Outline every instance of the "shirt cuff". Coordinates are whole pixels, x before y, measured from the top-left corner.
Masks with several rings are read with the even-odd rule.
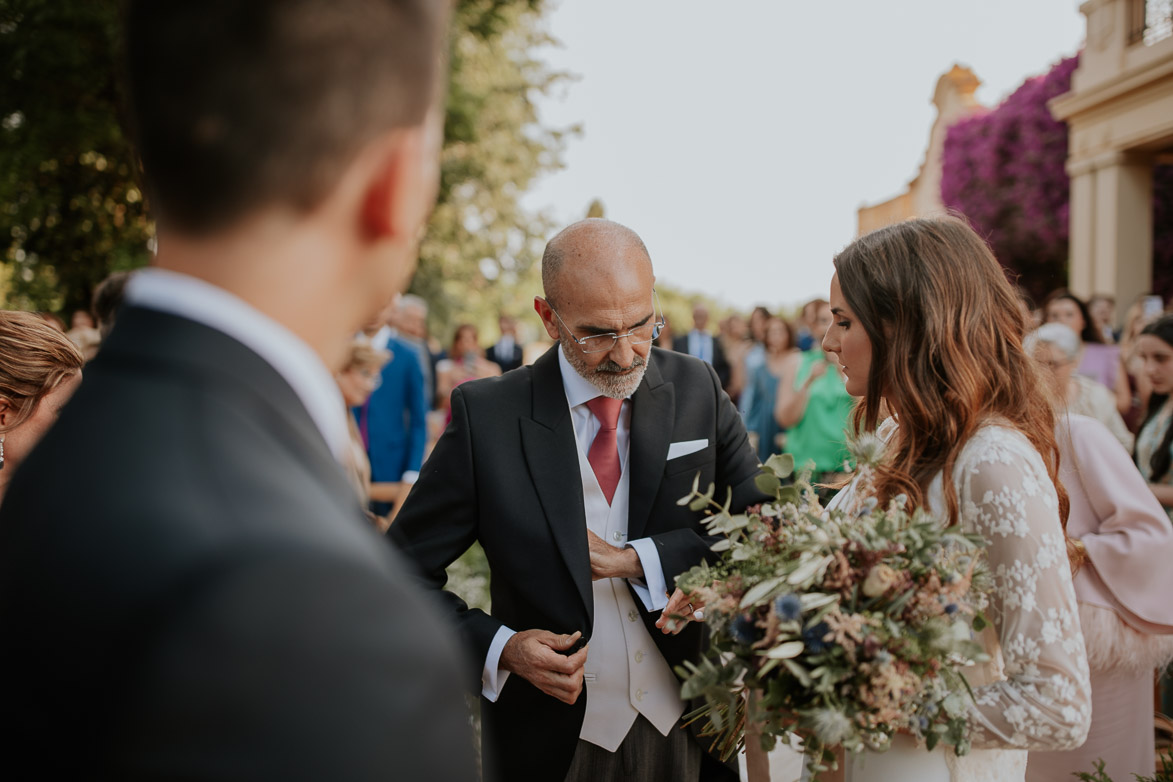
[[[666,582],[661,562],[654,541],[649,537],[628,541],[628,546],[635,550],[640,560],[644,575],[643,580],[629,579],[631,585],[647,611],[661,611],[667,606],[668,598]]]
[[[488,651],[482,675],[482,695],[490,702],[496,702],[505,683],[510,675],[509,671],[499,671],[500,658],[506,643],[516,632],[505,626],[501,625],[494,637]]]
[[[410,485],[414,484],[419,479],[419,471],[405,471],[401,477],[399,482]]]

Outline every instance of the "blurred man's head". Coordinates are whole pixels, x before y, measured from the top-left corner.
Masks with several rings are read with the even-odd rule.
[[[707,327],[710,315],[708,310],[701,302],[694,305],[692,312],[693,326],[695,330],[704,331]]]
[[[425,300],[415,294],[407,294],[400,297],[394,323],[399,332],[416,340],[426,340],[428,333],[427,322],[428,306]]]
[[[366,317],[404,287],[414,270],[419,236],[436,198],[442,122],[441,91],[447,3],[435,0],[130,0],[127,12],[127,65],[132,123],[152,212],[159,222],[161,255],[184,244],[243,234],[270,246],[310,219],[334,245],[320,254],[326,263],[355,263],[345,272],[367,284],[356,318]]]
[[[499,330],[502,335],[507,335],[516,339],[517,323],[517,319],[509,315],[501,315],[499,318]]]

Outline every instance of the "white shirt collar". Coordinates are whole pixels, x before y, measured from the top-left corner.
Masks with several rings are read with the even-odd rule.
[[[263,314],[232,293],[192,276],[156,268],[146,268],[135,273],[128,282],[125,294],[126,303],[183,317],[222,332],[255,352],[286,381],[303,404],[336,458],[341,461],[347,458],[349,443],[344,400],[333,376],[313,349],[283,325]]]
[[[559,362],[564,390],[570,407],[574,408],[602,395],[601,391],[578,373],[565,357],[560,343],[558,350]],[[629,395],[625,400],[631,400]]]
[[[383,325],[373,336],[369,337],[369,342],[372,348],[380,351],[385,350],[391,338],[394,334],[394,330],[389,325]]]

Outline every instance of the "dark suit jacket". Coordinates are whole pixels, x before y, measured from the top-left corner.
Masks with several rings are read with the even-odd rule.
[[[716,335],[712,335],[713,354],[712,359],[712,365],[720,381],[722,388],[727,388],[731,377],[731,367],[725,354],[720,340]],[[691,330],[676,337],[673,342],[673,349],[680,353],[690,354],[689,347]]]
[[[362,516],[356,496],[289,384],[253,352],[218,331],[175,316],[133,307],[125,311],[61,418],[15,477],[0,514],[0,711],[0,761],[45,779],[304,780],[473,779],[476,772],[457,672],[468,669],[455,651],[455,639],[430,602],[401,575],[406,564],[383,543]]]
[[[593,602],[583,495],[576,442],[555,346],[533,364],[497,378],[461,384],[452,395],[452,422],[436,446],[388,535],[417,562],[432,588],[445,585],[445,567],[479,539],[491,568],[492,616],[470,608],[446,591],[472,654],[469,675],[479,677],[492,639],[502,624],[518,631],[534,628],[589,635],[593,626]],[[645,379],[633,395],[629,457],[630,481],[629,539],[650,538],[655,542],[670,589],[675,577],[712,554],[697,513],[676,504],[688,493],[699,470],[701,485],[732,486],[735,506],[760,500],[753,482],[759,468],[738,414],[707,363],[653,347]],[[510,676],[495,704],[482,700],[484,757],[503,779],[562,780],[572,758],[585,711],[586,693],[572,706],[542,693],[519,676]],[[653,626],[658,614],[647,614],[637,598],[644,622],[670,665],[699,656],[705,643],[702,625],[694,624],[677,636],[666,636]],[[708,447],[668,462],[670,442],[707,439]]]
[[[386,347],[392,354],[391,360],[381,370],[380,383],[364,407],[356,410],[356,418],[361,428],[364,421],[369,439],[368,454],[371,466],[371,479],[375,482],[399,482],[405,471],[418,471],[421,466],[427,438],[427,406],[425,401],[424,380],[420,358],[416,348],[402,339],[391,337]]]
[[[508,356],[503,359],[499,354],[498,347],[499,343],[492,346],[485,357],[496,363],[501,369],[502,373],[507,372],[520,367],[523,363],[523,348],[515,341]]]

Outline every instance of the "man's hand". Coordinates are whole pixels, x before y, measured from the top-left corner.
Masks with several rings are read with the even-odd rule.
[[[534,629],[516,633],[506,643],[500,656],[500,668],[521,676],[546,694],[568,704],[574,704],[581,693],[583,684],[583,668],[587,655],[587,645],[570,656],[559,653],[570,648],[578,641],[582,634],[576,631],[573,635],[559,635],[543,630]]]
[[[696,621],[703,621],[703,606],[677,588],[671,596],[655,626],[665,634],[677,634],[686,627],[689,622]]]
[[[637,552],[630,548],[615,548],[587,529],[592,580],[599,580],[609,578],[642,578],[644,574]]]

